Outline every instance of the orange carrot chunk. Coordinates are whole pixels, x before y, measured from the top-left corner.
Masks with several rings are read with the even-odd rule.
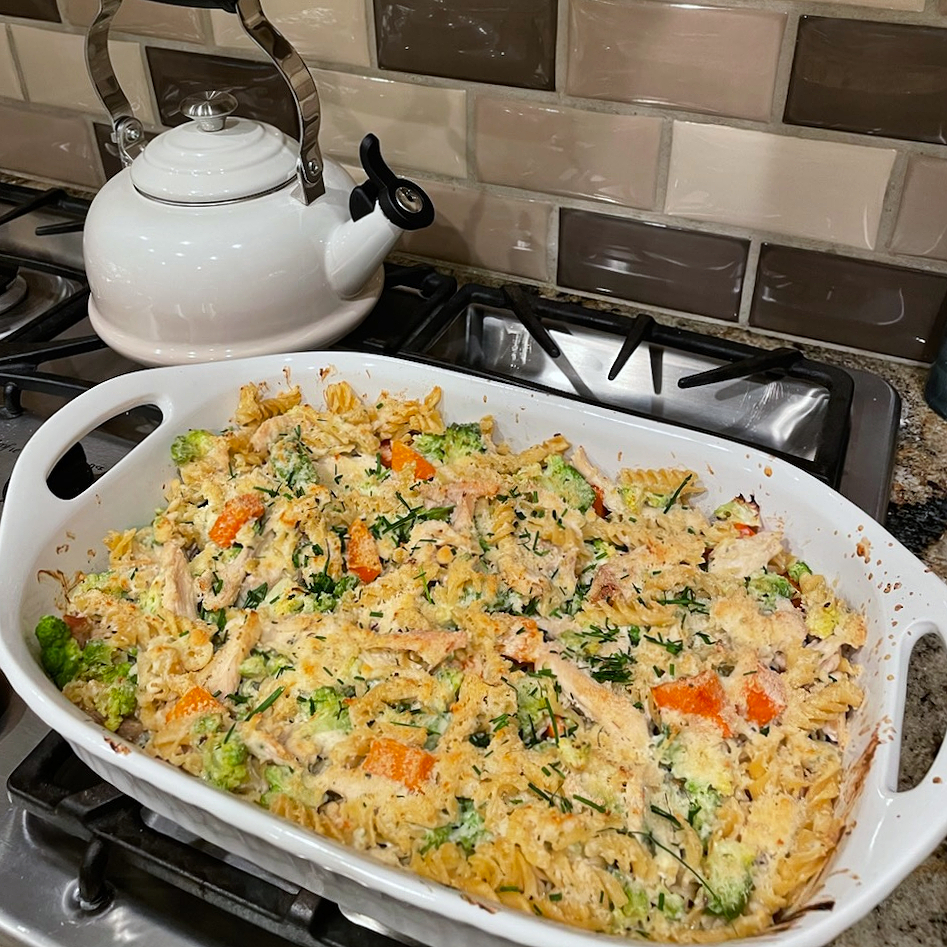
[[[420,791],[430,776],[435,762],[435,757],[422,749],[411,747],[387,737],[373,740],[363,765],[364,770],[374,775],[386,777],[401,783],[413,792]]]
[[[381,574],[382,567],[375,540],[362,519],[353,520],[349,530],[346,550],[348,571],[354,574],[364,583],[370,583]]]
[[[665,683],[652,688],[652,695],[659,708],[671,710],[687,715],[701,717],[715,724],[720,730],[724,737],[732,736],[732,732],[722,714],[726,701],[726,696],[717,674],[709,670],[698,675]]]
[[[240,529],[248,522],[262,517],[265,511],[265,505],[259,493],[249,493],[237,496],[227,501],[209,532],[209,538],[219,546],[225,548],[232,545]]]
[[[167,721],[169,722],[198,713],[206,713],[221,712],[225,709],[206,689],[200,686],[194,686],[181,697],[168,714]]]
[[[436,469],[424,456],[400,441],[393,441],[391,445],[391,469],[397,472],[410,465],[414,465],[416,480],[429,480],[435,475]]]
[[[768,668],[760,665],[755,674],[746,677],[743,689],[747,720],[761,727],[767,725],[786,708],[786,704],[784,688],[779,675]]]
[[[600,487],[592,483],[592,489],[594,493],[595,497],[593,504],[593,511],[600,517],[604,518],[608,512],[604,502],[604,494]]]

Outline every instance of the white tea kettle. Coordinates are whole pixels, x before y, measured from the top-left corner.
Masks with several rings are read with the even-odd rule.
[[[238,103],[228,92],[211,91],[184,99],[180,110],[192,121],[162,133],[145,147],[143,131],[117,81],[108,54],[108,31],[122,0],[103,0],[86,39],[87,62],[93,83],[112,120],[113,137],[125,168],[105,185],[93,201],[85,224],[83,250],[91,293],[88,312],[94,329],[109,346],[135,361],[158,366],[322,347],[343,336],[367,315],[379,297],[383,281],[381,263],[402,232],[428,226],[434,219],[433,204],[420,187],[395,175],[384,163],[376,137],[368,134],[360,145],[360,159],[369,179],[358,188],[340,165],[321,156],[318,141],[320,114],[318,94],[310,71],[286,39],[266,20],[258,0],[202,0],[198,5],[214,5],[238,15],[248,35],[268,54],[291,90],[299,118],[300,143],[268,124],[230,116]]]

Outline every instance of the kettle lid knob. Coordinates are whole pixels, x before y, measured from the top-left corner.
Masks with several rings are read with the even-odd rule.
[[[183,99],[180,105],[180,111],[188,118],[198,123],[202,130],[212,132],[219,131],[225,128],[227,117],[233,113],[238,107],[238,100],[229,92],[213,90],[193,94]]]

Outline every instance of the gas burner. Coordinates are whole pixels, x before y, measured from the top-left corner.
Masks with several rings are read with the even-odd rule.
[[[0,263],[0,316],[17,307],[27,294],[28,285],[23,276],[19,274],[18,267],[7,263]]]

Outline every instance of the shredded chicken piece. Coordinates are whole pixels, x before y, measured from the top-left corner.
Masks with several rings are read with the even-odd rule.
[[[250,546],[245,546],[234,559],[217,567],[216,572],[208,570],[200,576],[196,585],[203,595],[203,609],[211,611],[233,606],[247,573],[247,562],[251,553]],[[214,594],[213,589],[215,578],[221,582],[220,590]]]
[[[749,576],[763,568],[782,548],[782,540],[780,534],[770,531],[762,531],[751,536],[724,539],[714,548],[709,565],[709,573],[742,577]]]
[[[194,581],[190,574],[188,562],[180,546],[174,543],[168,543],[162,548],[161,559],[161,566],[164,579],[164,586],[162,598],[162,606],[174,614],[193,621],[197,621],[196,600],[197,596]]]
[[[217,651],[204,671],[202,685],[212,694],[229,694],[235,692],[240,680],[240,665],[260,638],[261,624],[255,612],[251,612],[246,615],[245,622],[235,618],[225,626],[226,641],[222,647]]]

